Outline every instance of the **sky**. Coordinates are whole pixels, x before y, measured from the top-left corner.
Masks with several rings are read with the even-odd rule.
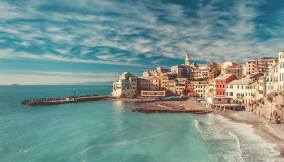
[[[185,54],[190,53],[191,60],[200,61],[213,61],[217,62],[230,61],[241,63],[246,60],[267,56],[277,56],[278,52],[284,49],[284,0],[138,0],[11,0],[0,0],[0,84],[56,84],[82,82],[104,82],[114,80],[120,72],[128,71],[137,74],[157,66],[170,66],[176,64],[182,64]]]

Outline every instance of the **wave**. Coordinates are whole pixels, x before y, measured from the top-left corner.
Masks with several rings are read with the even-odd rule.
[[[242,153],[243,155],[242,151],[240,141],[236,134],[232,133],[233,132],[228,132],[229,135],[235,139],[236,143],[236,147],[238,150],[238,152],[239,156],[237,156],[241,158],[240,159],[239,158],[240,162],[244,162],[243,158],[241,157],[243,157]]]
[[[227,131],[230,136],[235,140],[236,144],[236,146],[239,150],[240,155],[243,159],[243,161],[265,161],[270,162],[279,161],[284,161],[284,160],[280,158],[280,153],[275,147],[276,145],[264,139],[255,132],[255,130],[252,125],[244,123],[238,123],[219,115],[215,115],[216,122],[218,122],[222,124],[224,130]]]
[[[158,134],[151,136],[141,138],[132,140],[125,140],[114,143],[101,144],[97,144],[91,145],[86,148],[85,148],[78,153],[82,155],[83,155],[89,151],[90,150],[94,148],[103,147],[111,147],[125,145],[134,144],[147,140],[158,137],[164,135],[161,133],[159,134]]]

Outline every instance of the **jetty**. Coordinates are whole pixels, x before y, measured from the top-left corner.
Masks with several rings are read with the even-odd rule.
[[[93,94],[95,95],[76,96],[66,97],[56,98],[52,98],[36,99],[32,99],[24,100],[21,104],[34,106],[39,105],[56,105],[70,103],[88,102],[90,101],[107,100],[114,98],[108,95],[103,96],[97,95]]]

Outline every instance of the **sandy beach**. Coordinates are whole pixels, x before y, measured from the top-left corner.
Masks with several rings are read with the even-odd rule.
[[[158,112],[177,113],[186,113],[203,114],[210,113],[213,111],[202,104],[190,99],[187,100],[183,101],[184,100],[172,101],[158,101],[144,100],[145,102],[140,101],[141,105],[140,103],[139,108],[135,109],[134,112],[140,112],[149,113]],[[135,103],[139,103],[140,102],[135,101]]]
[[[272,124],[268,121],[253,114],[245,111],[239,112],[225,111],[227,112],[214,111],[215,114],[218,114],[223,116],[236,122],[249,124],[250,126],[251,124],[254,129],[256,134],[257,134],[263,138],[274,144],[276,144],[277,149],[280,151],[282,157],[283,156],[284,158],[284,125],[282,124]]]
[[[212,111],[212,109],[208,108],[203,104],[199,103],[192,99],[189,99],[185,101],[161,101],[150,99],[125,99],[122,101],[126,102],[138,104],[139,107],[142,107],[148,109],[164,109],[172,111],[177,110],[190,110],[194,112],[196,111],[200,111],[211,112],[218,115],[222,115],[222,116],[231,120],[238,123],[243,123],[251,125],[254,129],[256,134],[260,136],[264,139],[274,144],[276,144],[277,149],[278,149],[283,157],[284,157],[284,124],[272,124],[268,121],[253,114],[245,111],[237,111],[239,112],[231,111],[227,111],[223,112],[219,111]]]

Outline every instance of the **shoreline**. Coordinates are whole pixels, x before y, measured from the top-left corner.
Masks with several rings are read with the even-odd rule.
[[[279,152],[281,157],[284,158],[284,124],[271,124],[266,120],[251,113],[246,111],[230,111],[228,110],[224,111],[212,110],[211,108],[207,108],[204,104],[196,102],[195,100],[189,99],[185,101],[162,101],[156,100],[126,99],[116,99],[112,101],[122,101],[128,103],[138,104],[137,106],[146,110],[153,110],[154,113],[163,113],[163,111],[154,111],[160,109],[172,111],[172,113],[176,113],[175,109],[176,110],[189,110],[189,112],[181,112],[181,113],[204,114],[211,113],[216,115],[220,115],[234,122],[238,123],[242,123],[246,124],[251,125],[256,134],[265,140],[275,145],[275,149]],[[199,112],[205,111],[208,113],[194,113],[195,111]],[[149,113],[143,111],[141,113]],[[135,109],[134,112],[138,112]]]
[[[281,157],[284,157],[284,125],[282,124],[272,124],[268,122],[268,121],[253,114],[245,111],[239,112],[234,112],[230,111],[224,112],[218,112],[214,111],[213,114],[220,115],[237,123],[242,123],[246,124],[251,125],[257,135],[258,135],[262,138],[273,144],[275,144],[275,149],[279,151]]]

